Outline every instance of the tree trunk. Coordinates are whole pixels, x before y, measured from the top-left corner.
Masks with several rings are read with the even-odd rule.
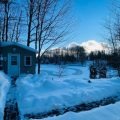
[[[8,15],[7,4],[5,4],[5,15],[6,13],[5,18],[6,23],[5,26],[5,31],[6,29],[5,34],[5,41],[8,41]]]
[[[5,18],[4,16],[4,21],[2,33],[2,41],[4,41],[4,37],[5,31]]]
[[[39,54],[38,57],[38,74],[40,74],[40,69],[41,71],[40,67],[41,69],[41,59]]]
[[[8,41],[8,17],[7,15],[6,22],[6,39],[4,40]]]
[[[27,46],[30,46],[30,36],[31,24],[31,17],[29,22],[28,29],[28,35],[27,42]]]
[[[29,13],[30,11],[29,15],[30,13],[29,17],[28,30],[28,35],[27,42],[27,46],[30,46],[31,33],[32,22],[33,16],[33,2],[34,4],[33,0],[30,0],[30,6]]]
[[[35,48],[37,51],[37,47],[38,35],[37,30],[38,32],[38,28],[36,26],[36,35],[35,44]]]

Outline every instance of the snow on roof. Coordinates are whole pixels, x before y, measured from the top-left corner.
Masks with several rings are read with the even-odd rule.
[[[32,48],[19,43],[15,42],[0,42],[0,46],[3,47],[10,46],[14,45],[28,50],[34,52],[38,52],[36,50]]]

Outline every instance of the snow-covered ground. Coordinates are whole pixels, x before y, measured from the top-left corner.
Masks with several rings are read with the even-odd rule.
[[[10,86],[10,81],[9,83],[10,79],[10,78],[7,77],[4,73],[0,72],[0,120],[2,120],[3,119],[4,111],[5,104],[6,100],[6,96]]]
[[[17,95],[19,109],[22,116],[25,114],[30,113],[38,113],[50,111],[50,110],[58,108],[62,108],[79,104],[84,103],[100,100],[107,97],[118,95],[120,95],[120,78],[99,79],[92,80],[92,83],[88,83],[89,77],[89,75],[88,66],[82,66],[78,64],[73,64],[75,65],[67,65],[63,67],[62,66],[63,73],[61,78],[58,77],[59,72],[59,67],[55,65],[42,65],[42,71],[40,76],[38,75],[32,75],[22,76],[17,80],[17,84],[18,96]],[[72,113],[68,113],[68,115],[70,114]]]
[[[60,116],[51,117],[43,119],[41,120],[120,120],[120,102],[115,103],[117,104],[113,104],[106,106],[97,108],[90,111],[82,112],[78,113],[70,112]]]

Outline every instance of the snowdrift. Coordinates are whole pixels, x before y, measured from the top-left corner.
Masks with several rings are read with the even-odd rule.
[[[4,73],[0,72],[0,120],[2,120],[3,119],[4,111],[5,104],[6,100],[6,96],[10,86],[10,81],[9,83],[10,79],[10,78],[7,77]]]
[[[94,109],[90,111],[77,113],[71,112],[65,114],[60,116],[51,117],[44,119],[41,120],[107,120],[105,119],[110,120],[119,120],[120,118],[119,114],[120,110],[120,102],[117,102],[119,103],[109,105],[107,106],[102,107]]]
[[[21,115],[28,114],[34,114],[51,111],[50,110],[59,108],[60,109],[70,106],[72,106],[83,103],[88,103],[94,101],[98,101],[102,99],[107,97],[120,95],[120,79],[118,78],[100,79],[92,80],[92,83],[88,83],[89,78],[89,74],[88,67],[89,66],[85,67],[78,65],[70,65],[66,66],[62,76],[60,79],[58,76],[58,70],[57,66],[53,65],[43,65],[41,75],[27,75],[23,77],[21,77],[17,80],[18,98],[18,103],[21,114]]]

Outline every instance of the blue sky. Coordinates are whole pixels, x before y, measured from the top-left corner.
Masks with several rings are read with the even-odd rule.
[[[73,36],[71,40],[68,42],[74,41],[80,43],[89,40],[93,39],[92,40],[102,41],[104,40],[103,33],[104,26],[103,28],[104,21],[108,15],[109,8],[112,2],[112,0],[73,0],[72,11],[74,24],[73,31]]]

